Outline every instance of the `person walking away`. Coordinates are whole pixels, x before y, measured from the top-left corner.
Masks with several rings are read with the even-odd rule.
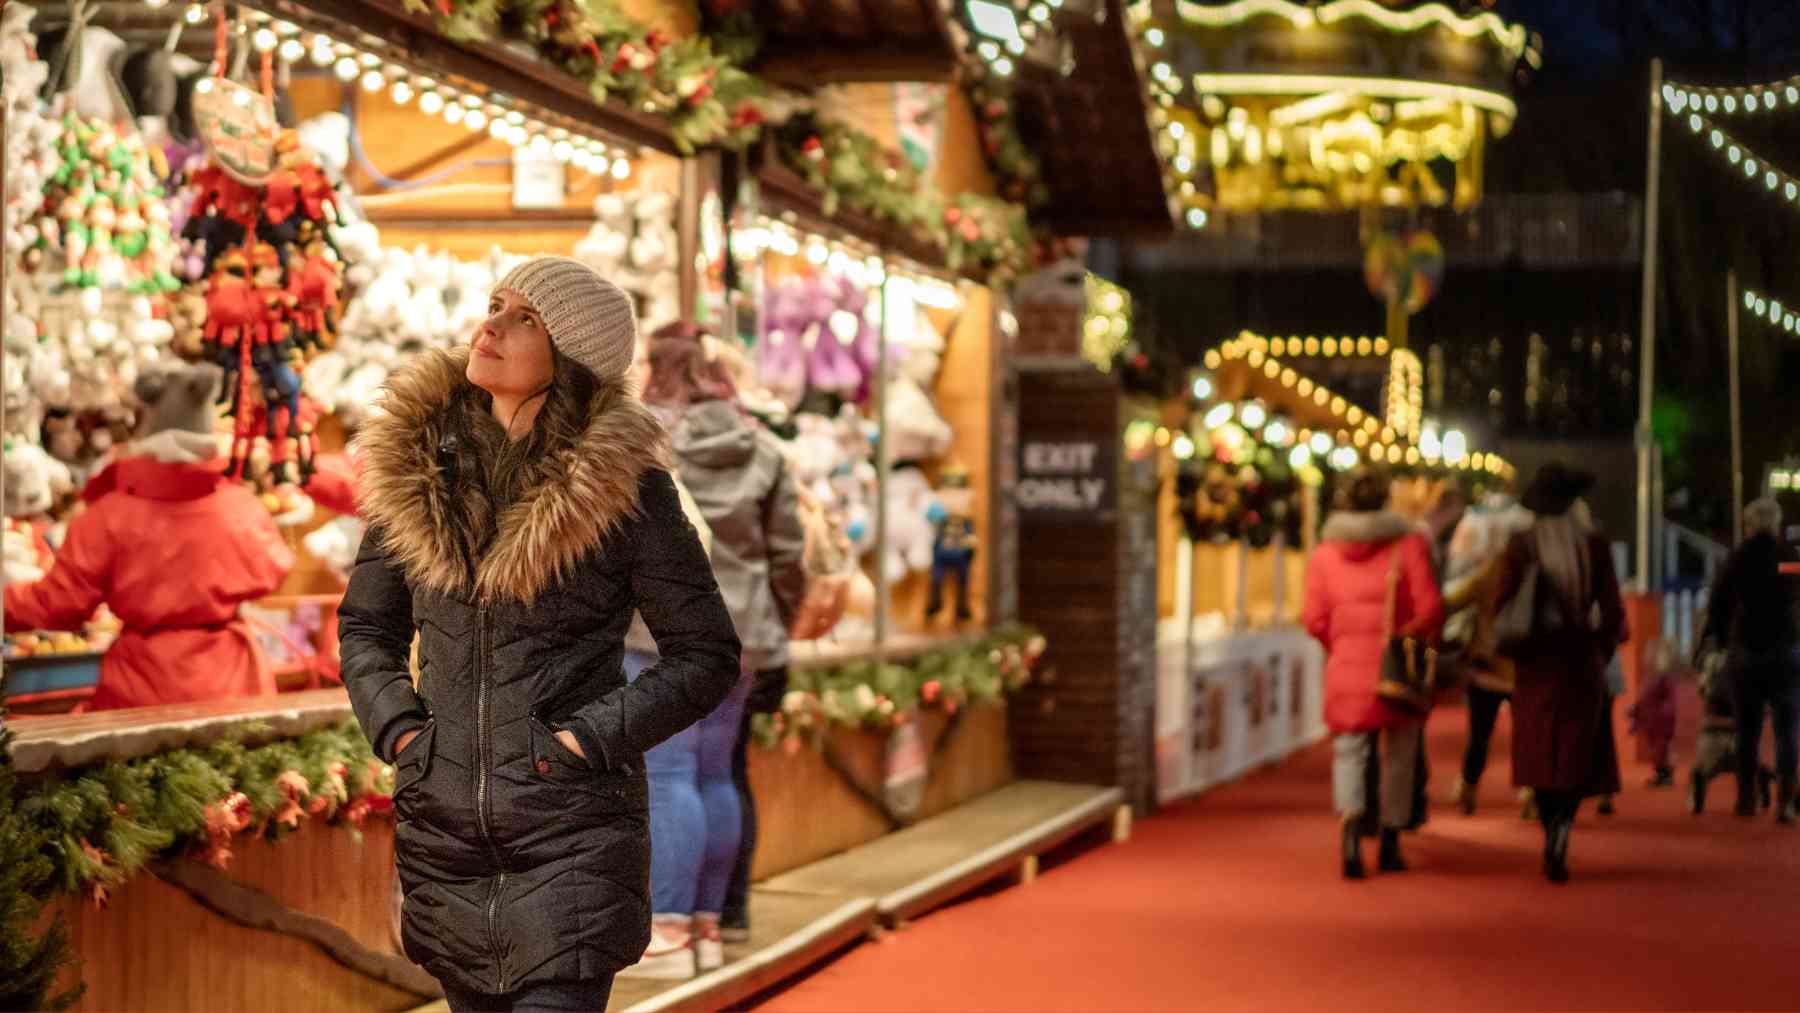
[[[1618,792],[1620,782],[1604,667],[1625,637],[1624,611],[1608,543],[1593,527],[1583,496],[1593,483],[1593,476],[1551,461],[1538,471],[1520,503],[1537,517],[1529,530],[1513,535],[1505,551],[1502,601],[1510,605],[1528,578],[1535,578],[1535,615],[1529,637],[1501,648],[1513,660],[1515,670],[1513,768],[1515,784],[1532,789],[1545,836],[1543,871],[1550,881],[1563,884],[1569,877],[1567,861],[1571,828],[1582,799]]]
[[[1800,555],[1781,537],[1782,511],[1772,498],[1753,501],[1744,511],[1745,540],[1727,560],[1710,594],[1704,638],[1726,646],[1726,671],[1735,703],[1738,792],[1735,814],[1744,819],[1754,818],[1757,810],[1755,792],[1764,711],[1770,714],[1775,737],[1776,821],[1789,826],[1795,821],[1797,759],[1796,728],[1797,639],[1795,578],[1779,573],[1780,564],[1800,562]]]
[[[734,761],[745,749],[744,716],[749,696],[757,686],[785,684],[789,629],[806,594],[806,575],[802,565],[804,534],[798,508],[798,490],[777,443],[738,407],[735,387],[728,372],[706,346],[707,335],[687,324],[661,328],[649,341],[645,400],[670,429],[678,472],[713,535],[712,566],[743,647],[740,675],[729,697],[700,723],[651,751],[647,758],[651,779],[653,932],[642,960],[624,973],[635,977],[678,978],[713,969],[723,964],[721,915],[746,828],[754,835],[754,814],[733,775]],[[633,639],[625,661],[628,675],[654,660],[654,647]]]
[[[1690,775],[1689,805],[1691,813],[1697,816],[1705,812],[1709,781],[1722,772],[1738,773],[1736,757],[1736,707],[1728,671],[1726,651],[1713,638],[1703,637],[1692,662],[1697,672],[1697,690],[1702,701],[1703,713]],[[1768,808],[1772,803],[1772,788],[1775,777],[1774,768],[1762,764],[1759,756],[1756,789],[1761,808]],[[1703,631],[1708,625],[1703,618],[1700,625]]]
[[[1491,740],[1502,704],[1510,702],[1514,684],[1513,662],[1497,652],[1494,636],[1494,618],[1499,606],[1504,573],[1501,559],[1511,534],[1529,527],[1534,518],[1511,498],[1497,494],[1466,514],[1454,533],[1447,553],[1445,594],[1446,641],[1462,645],[1461,659],[1466,675],[1468,737],[1458,778],[1451,792],[1450,803],[1466,815],[1473,815],[1477,807],[1477,789],[1488,762]]]
[[[1326,521],[1320,545],[1308,563],[1302,623],[1326,649],[1326,721],[1334,735],[1333,792],[1341,827],[1342,872],[1346,879],[1364,878],[1358,826],[1369,804],[1364,771],[1371,755],[1379,749],[1381,824],[1378,869],[1401,872],[1407,868],[1399,847],[1399,834],[1411,821],[1418,752],[1422,747],[1422,717],[1385,701],[1377,691],[1384,652],[1391,634],[1435,639],[1442,623],[1442,602],[1431,569],[1427,541],[1405,519],[1385,509],[1391,485],[1385,472],[1369,467],[1349,476],[1338,510]]]
[[[739,642],[699,540],[677,501],[665,430],[627,387],[636,329],[630,296],[568,257],[538,257],[519,265],[497,284],[471,347],[423,353],[389,379],[379,413],[361,428],[358,505],[369,525],[339,611],[343,678],[356,716],[376,755],[395,769],[395,863],[403,886],[403,952],[442,983],[451,1010],[604,1010],[615,973],[641,958],[650,934],[648,793],[642,754],[710,713],[738,680]],[[621,665],[624,635],[635,609],[661,651],[657,663],[627,685]],[[417,644],[417,683],[408,659]]]

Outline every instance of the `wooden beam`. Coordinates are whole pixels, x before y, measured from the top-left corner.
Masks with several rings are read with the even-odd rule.
[[[921,41],[916,47],[901,48],[895,41],[890,40],[873,47],[853,47],[807,48],[795,43],[793,48],[776,46],[766,50],[757,67],[759,73],[772,82],[794,88],[809,89],[825,84],[840,83],[875,83],[899,81],[949,83],[954,80],[957,64],[954,54]]]

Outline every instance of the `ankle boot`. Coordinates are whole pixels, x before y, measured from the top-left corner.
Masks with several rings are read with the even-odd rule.
[[[1466,816],[1473,816],[1476,810],[1476,792],[1475,787],[1459,777],[1454,785],[1450,798],[1450,803]]]
[[[1343,878],[1351,880],[1360,880],[1365,878],[1365,871],[1361,854],[1361,836],[1358,818],[1352,817],[1343,821],[1341,831],[1341,853]]]
[[[1690,809],[1692,814],[1698,816],[1704,812],[1707,792],[1708,778],[1696,771],[1693,775],[1690,790]]]
[[[1383,872],[1402,872],[1409,868],[1401,855],[1399,843],[1399,831],[1395,829],[1383,829],[1380,838],[1378,861],[1378,869]]]
[[[1569,878],[1567,858],[1572,821],[1565,818],[1557,820],[1546,827],[1546,841],[1544,857],[1544,874],[1551,883],[1566,883]]]

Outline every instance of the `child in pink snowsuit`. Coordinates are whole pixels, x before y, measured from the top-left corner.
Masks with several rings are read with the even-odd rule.
[[[1651,787],[1666,787],[1673,784],[1672,747],[1677,725],[1677,698],[1678,682],[1681,672],[1673,647],[1659,638],[1646,646],[1646,654],[1650,669],[1649,679],[1628,711],[1632,733],[1645,735],[1651,750],[1655,773]]]

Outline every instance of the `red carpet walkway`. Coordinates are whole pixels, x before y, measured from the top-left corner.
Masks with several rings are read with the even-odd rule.
[[[1586,806],[1572,838],[1573,883],[1552,887],[1538,874],[1542,832],[1517,818],[1502,741],[1483,787],[1482,813],[1465,818],[1438,802],[1454,776],[1464,715],[1446,710],[1432,720],[1434,819],[1407,842],[1413,872],[1354,884],[1337,878],[1334,819],[1328,814],[1329,746],[1141,822],[1129,844],[1101,847],[1045,872],[1033,885],[1001,891],[925,917],[882,943],[862,945],[761,1007],[779,1013],[840,1010],[1800,1010],[1800,831],[1737,821],[1727,813],[1736,787],[1730,776],[1715,780],[1707,814],[1697,820],[1684,812],[1682,790],[1648,791],[1643,768],[1628,767],[1619,816],[1600,819]]]

